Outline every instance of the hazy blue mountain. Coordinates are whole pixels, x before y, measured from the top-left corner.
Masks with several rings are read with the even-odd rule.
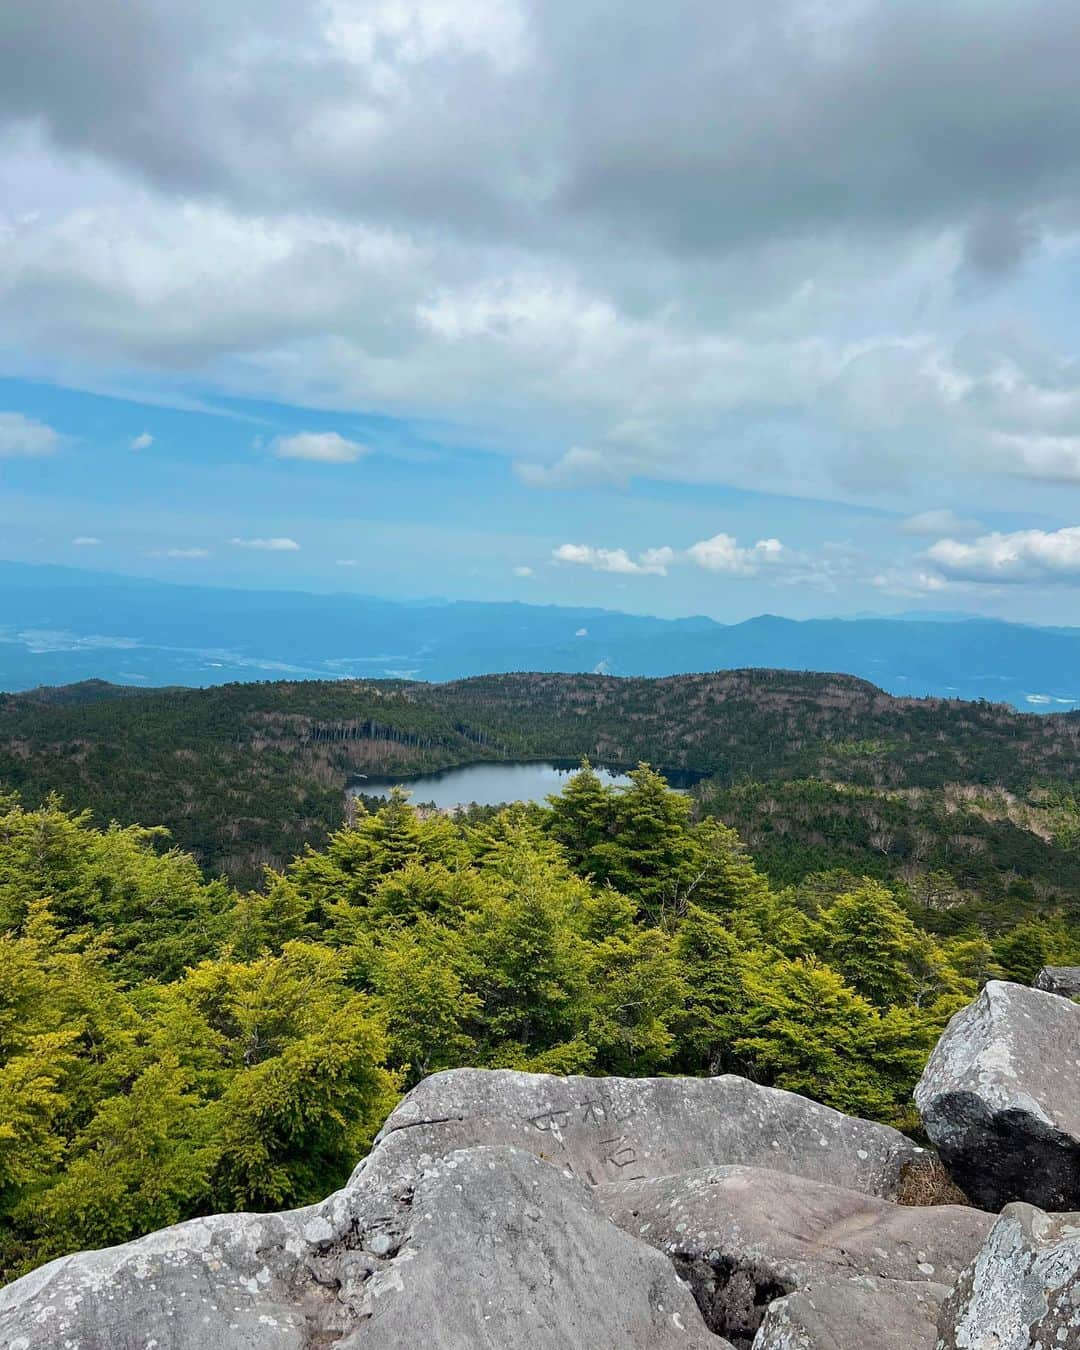
[[[401,603],[371,597],[182,586],[71,569],[0,562],[0,689],[13,690],[98,678],[131,685],[208,685],[240,680],[292,677],[393,676],[441,681],[476,674],[523,670],[659,675],[748,666],[843,672],[869,679],[889,692],[1009,701],[1026,710],[1060,711],[1080,705],[1080,629],[1046,629],[966,616],[934,614],[797,621],[766,615],[730,626],[702,617],[668,620],[588,608],[431,600]]]

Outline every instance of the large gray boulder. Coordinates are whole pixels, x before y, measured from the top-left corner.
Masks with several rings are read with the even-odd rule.
[[[1073,1350],[1080,1345],[1080,1213],[1048,1214],[1024,1202],[1006,1206],[982,1250],[960,1277],[940,1312],[938,1350]]]
[[[757,1085],[741,1077],[642,1079],[565,1077],[507,1071],[459,1069],[436,1074],[422,1081],[392,1112],[379,1136],[380,1141],[407,1130],[413,1152],[435,1155],[478,1144],[499,1144],[524,1149],[591,1184],[656,1177],[724,1163],[754,1166],[836,1184],[871,1195],[894,1196],[904,1170],[921,1165],[929,1155],[894,1129],[847,1116],[792,1093]]]
[[[603,1215],[590,1190],[526,1152],[486,1147],[452,1153],[420,1168],[396,1143],[371,1161],[363,1181],[308,1209],[277,1216],[236,1215],[188,1222],[123,1246],[55,1261],[0,1291],[0,1344],[7,1350],[342,1350],[554,1350],[587,1345],[605,1350],[723,1350],[724,1343],[707,1332],[691,1295],[662,1254],[621,1232]]]
[[[950,1289],[932,1282],[923,1283],[883,1280],[870,1276],[830,1277],[810,1280],[804,1288],[771,1303],[753,1342],[752,1350],[936,1350],[938,1312]]]
[[[916,1088],[915,1099],[927,1132],[956,1182],[975,1204],[995,1211],[1012,1200],[1025,1200],[1051,1210],[1080,1208],[1080,1006],[1051,994],[1012,983],[990,981],[976,1000],[953,1017],[939,1041]]]
[[[982,1246],[995,1217],[964,1206],[907,1207],[860,1192],[771,1171],[737,1166],[705,1169],[681,1175],[605,1185],[597,1189],[601,1205],[620,1227],[664,1252],[693,1289],[708,1326],[740,1346],[749,1345],[770,1302],[825,1277],[863,1275],[896,1281],[928,1282],[949,1285]]]
[[[732,1263],[753,1274],[750,1306],[758,1317],[767,1302],[835,1265],[822,1228],[803,1215],[804,1241],[764,1230],[800,1222],[795,1197],[846,1187],[830,1214],[856,1229],[871,1225],[908,1170],[924,1165],[928,1155],[894,1130],[845,1116],[795,1095],[758,1086],[741,1079],[601,1079],[462,1070],[428,1078],[400,1103],[345,1189],[308,1209],[277,1215],[234,1215],[195,1220],[116,1248],[56,1261],[0,1292],[0,1345],[5,1350],[146,1350],[399,1350],[420,1345],[435,1350],[550,1348],[587,1344],[595,1350],[691,1350],[728,1345],[712,1336],[655,1231],[643,1242],[631,1221],[611,1222],[622,1203],[606,1192],[654,1185],[657,1199],[693,1193],[676,1174],[721,1164],[733,1176],[757,1167],[762,1189],[756,1200],[714,1180],[713,1198],[734,1210],[727,1237]],[[889,1263],[863,1263],[908,1278],[912,1264],[951,1270],[952,1253],[913,1220],[903,1232],[881,1225]],[[749,1243],[753,1207],[758,1206],[760,1250],[736,1251],[737,1221]],[[697,1294],[708,1309],[717,1301],[699,1279]],[[906,1240],[920,1244],[909,1260],[898,1253]],[[770,1260],[776,1275],[753,1283]]]
[[[1080,997],[1080,967],[1064,967],[1049,966],[1041,968],[1033,982],[1033,988],[1071,999]]]

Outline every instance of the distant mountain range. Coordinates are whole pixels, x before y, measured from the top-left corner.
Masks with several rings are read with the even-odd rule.
[[[95,678],[133,686],[170,685],[205,686],[252,679],[368,677],[443,681],[481,674],[519,670],[652,676],[746,667],[840,672],[866,678],[890,693],[1007,701],[1026,711],[1067,711],[1080,706],[1080,629],[1044,628],[961,615],[937,613],[795,621],[767,615],[729,626],[701,616],[670,620],[590,608],[471,602],[395,602],[371,597],[185,586],[65,568],[0,562],[0,689],[12,691]]]

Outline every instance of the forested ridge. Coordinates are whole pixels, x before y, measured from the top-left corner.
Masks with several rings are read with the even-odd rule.
[[[1017,879],[1030,885],[1018,900],[1077,892],[1075,791],[1080,770],[1080,715],[1025,716],[1004,705],[931,699],[897,699],[854,677],[756,670],[654,679],[548,674],[490,676],[441,685],[395,681],[275,682],[229,685],[207,690],[121,690],[98,682],[0,697],[0,780],[34,805],[55,789],[73,806],[91,809],[97,822],[159,823],[212,874],[222,871],[243,884],[257,883],[264,863],[279,867],[306,844],[320,842],[345,819],[343,791],[350,774],[378,772],[402,775],[476,761],[551,757],[691,769],[709,778],[695,791],[699,809],[718,813],[750,841],[774,880],[786,882],[824,867],[853,867],[885,878],[943,869],[958,887],[1000,902]],[[825,790],[826,783],[857,789],[844,795]]]
[[[947,1019],[994,974],[1027,981],[1040,964],[1080,962],[1080,937],[1065,915],[1055,910],[988,934],[971,918],[962,930],[934,934],[922,923],[924,903],[907,889],[833,870],[785,887],[770,885],[734,833],[712,816],[694,820],[692,802],[642,765],[626,789],[610,788],[585,768],[549,806],[513,807],[473,820],[417,811],[401,793],[245,891],[206,877],[192,858],[141,826],[99,828],[54,800],[30,810],[9,795],[0,804],[0,1267],[7,1278],[63,1252],[120,1241],[186,1217],[234,1208],[270,1209],[313,1202],[344,1182],[397,1095],[427,1073],[458,1065],[623,1075],[739,1073],[856,1114],[915,1129],[910,1091]]]

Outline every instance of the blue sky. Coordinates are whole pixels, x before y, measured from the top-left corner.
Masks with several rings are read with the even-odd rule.
[[[571,603],[734,620],[764,611],[800,616],[933,608],[1075,623],[1080,572],[1080,377],[1076,321],[1080,271],[1080,102],[1074,89],[1080,18],[1068,3],[839,4],[630,6],[600,0],[328,0],[102,4],[85,24],[55,0],[11,0],[0,30],[0,557],[218,584]]]

